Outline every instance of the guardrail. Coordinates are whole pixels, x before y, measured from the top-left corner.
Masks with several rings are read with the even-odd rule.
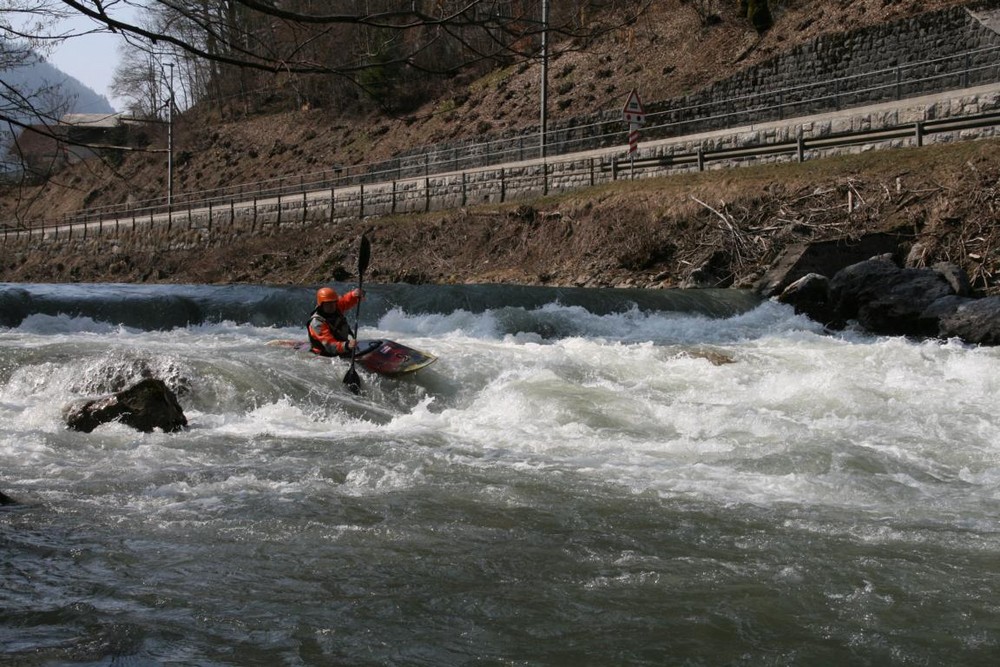
[[[642,178],[677,171],[703,171],[719,161],[733,164],[770,159],[793,159],[799,161],[859,145],[922,145],[927,137],[941,133],[958,134],[986,128],[1000,128],[1000,109],[967,117],[914,122],[876,129],[833,133],[819,137],[805,137],[800,128],[793,140],[783,140],[719,150],[696,149],[628,159],[616,151],[549,161],[539,160],[439,175],[317,190],[241,201],[231,198],[221,203],[209,201],[206,205],[163,213],[152,208],[88,222],[68,222],[24,230],[3,229],[3,241],[13,238],[80,238],[160,223],[168,230],[208,230],[242,221],[251,232],[266,225],[276,225],[410,212],[421,212],[485,202],[501,202],[627,179]]]
[[[692,132],[735,127],[742,121],[758,123],[786,118],[793,112],[837,110],[876,101],[901,100],[904,92],[942,92],[964,88],[973,83],[1000,81],[1000,48],[992,47],[804,85],[785,88],[769,93],[754,93],[739,97],[647,113],[648,124],[643,129],[643,141],[683,136]],[[83,224],[108,219],[154,216],[199,208],[229,206],[232,201],[254,201],[301,196],[304,192],[357,188],[375,184],[425,178],[453,171],[469,171],[513,161],[522,161],[539,152],[540,137],[535,133],[512,138],[470,144],[463,147],[422,153],[419,159],[402,157],[377,163],[363,164],[204,191],[175,194],[169,211],[163,198],[123,206],[99,207],[60,219],[33,223],[34,228]],[[565,137],[546,146],[547,154],[554,156],[627,144],[627,138],[619,117],[551,132]],[[928,72],[926,76],[907,78],[907,72]],[[359,210],[365,209],[362,195]]]

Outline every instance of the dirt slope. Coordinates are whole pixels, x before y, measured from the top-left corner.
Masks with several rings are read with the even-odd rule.
[[[857,237],[871,231],[892,230],[913,236],[899,251],[915,266],[946,260],[961,263],[984,293],[997,293],[994,277],[1000,270],[1000,194],[1000,152],[996,141],[874,154],[780,166],[706,173],[610,186],[520,205],[488,206],[440,214],[383,219],[277,232],[275,236],[201,250],[103,257],[0,253],[0,280],[315,284],[352,277],[358,234],[371,233],[374,247],[370,278],[376,282],[490,282],[604,286],[751,285],[784,248],[801,240]],[[178,193],[324,170],[334,165],[378,160],[421,144],[537,124],[538,66],[526,66],[498,72],[404,118],[334,118],[319,108],[226,121],[193,114],[178,124],[176,182]],[[736,1],[717,5],[721,22],[704,25],[688,0],[653,1],[650,14],[637,24],[583,50],[562,55],[551,64],[552,119],[619,105],[632,87],[640,88],[647,102],[693,90],[823,33],[875,24],[961,3],[950,0],[848,0],[832,4],[818,0],[773,1],[776,26],[760,38],[736,12]],[[165,161],[161,154],[131,156],[113,172],[98,165],[84,165],[15,203],[10,197],[0,200],[6,218],[16,203],[19,210],[49,218],[90,206],[162,195],[165,189]],[[847,191],[852,191],[861,208],[847,212]]]
[[[315,284],[353,280],[359,234],[367,231],[373,242],[372,260],[366,280],[373,282],[452,283],[500,282],[526,284],[661,287],[689,285],[750,287],[785,248],[800,241],[855,238],[875,231],[890,231],[907,237],[898,250],[898,259],[918,267],[948,260],[964,267],[982,294],[1000,291],[1000,139],[866,154],[804,163],[720,171],[620,184],[517,205],[490,205],[450,212],[280,230],[268,236],[191,251],[175,251],[145,255],[88,256],[79,254],[5,253],[0,261],[0,280],[20,282],[112,281],[119,282]],[[857,208],[848,212],[848,192]]]
[[[958,0],[846,0],[832,4],[823,0],[771,1],[775,26],[761,37],[739,13],[737,0],[655,0],[640,22],[585,45],[569,43],[553,45],[549,68],[549,117],[553,121],[620,107],[633,86],[647,103],[691,92],[825,33],[874,25],[962,3]],[[373,115],[360,118],[335,117],[323,109],[305,109],[224,121],[212,114],[192,113],[176,121],[174,180],[175,193],[195,193],[219,187],[327,171],[337,166],[375,162],[414,148],[452,139],[474,137],[537,125],[539,116],[540,65],[536,63],[506,68],[472,83],[459,85],[444,97],[400,118]],[[25,192],[20,198],[0,196],[0,218],[55,218],[84,208],[162,198],[166,191],[166,158],[162,153],[129,155],[117,169],[98,164],[83,165],[58,177],[48,188]],[[697,7],[713,10],[718,21],[703,22]]]

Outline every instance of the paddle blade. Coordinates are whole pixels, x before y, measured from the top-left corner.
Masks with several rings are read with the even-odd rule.
[[[342,380],[344,384],[353,394],[360,394],[361,380],[357,372],[353,363],[352,364]]]

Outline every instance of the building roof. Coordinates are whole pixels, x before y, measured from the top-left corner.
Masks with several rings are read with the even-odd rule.
[[[62,125],[66,125],[79,127],[104,128],[113,128],[120,124],[124,114],[116,113],[84,114],[80,113],[70,113],[62,116],[58,122]]]

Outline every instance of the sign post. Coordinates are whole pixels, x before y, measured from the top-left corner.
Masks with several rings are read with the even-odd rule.
[[[628,136],[631,178],[634,178],[634,159],[638,144],[640,126],[645,122],[645,112],[636,89],[632,89],[625,103],[623,110],[623,120],[628,124],[629,130]]]

